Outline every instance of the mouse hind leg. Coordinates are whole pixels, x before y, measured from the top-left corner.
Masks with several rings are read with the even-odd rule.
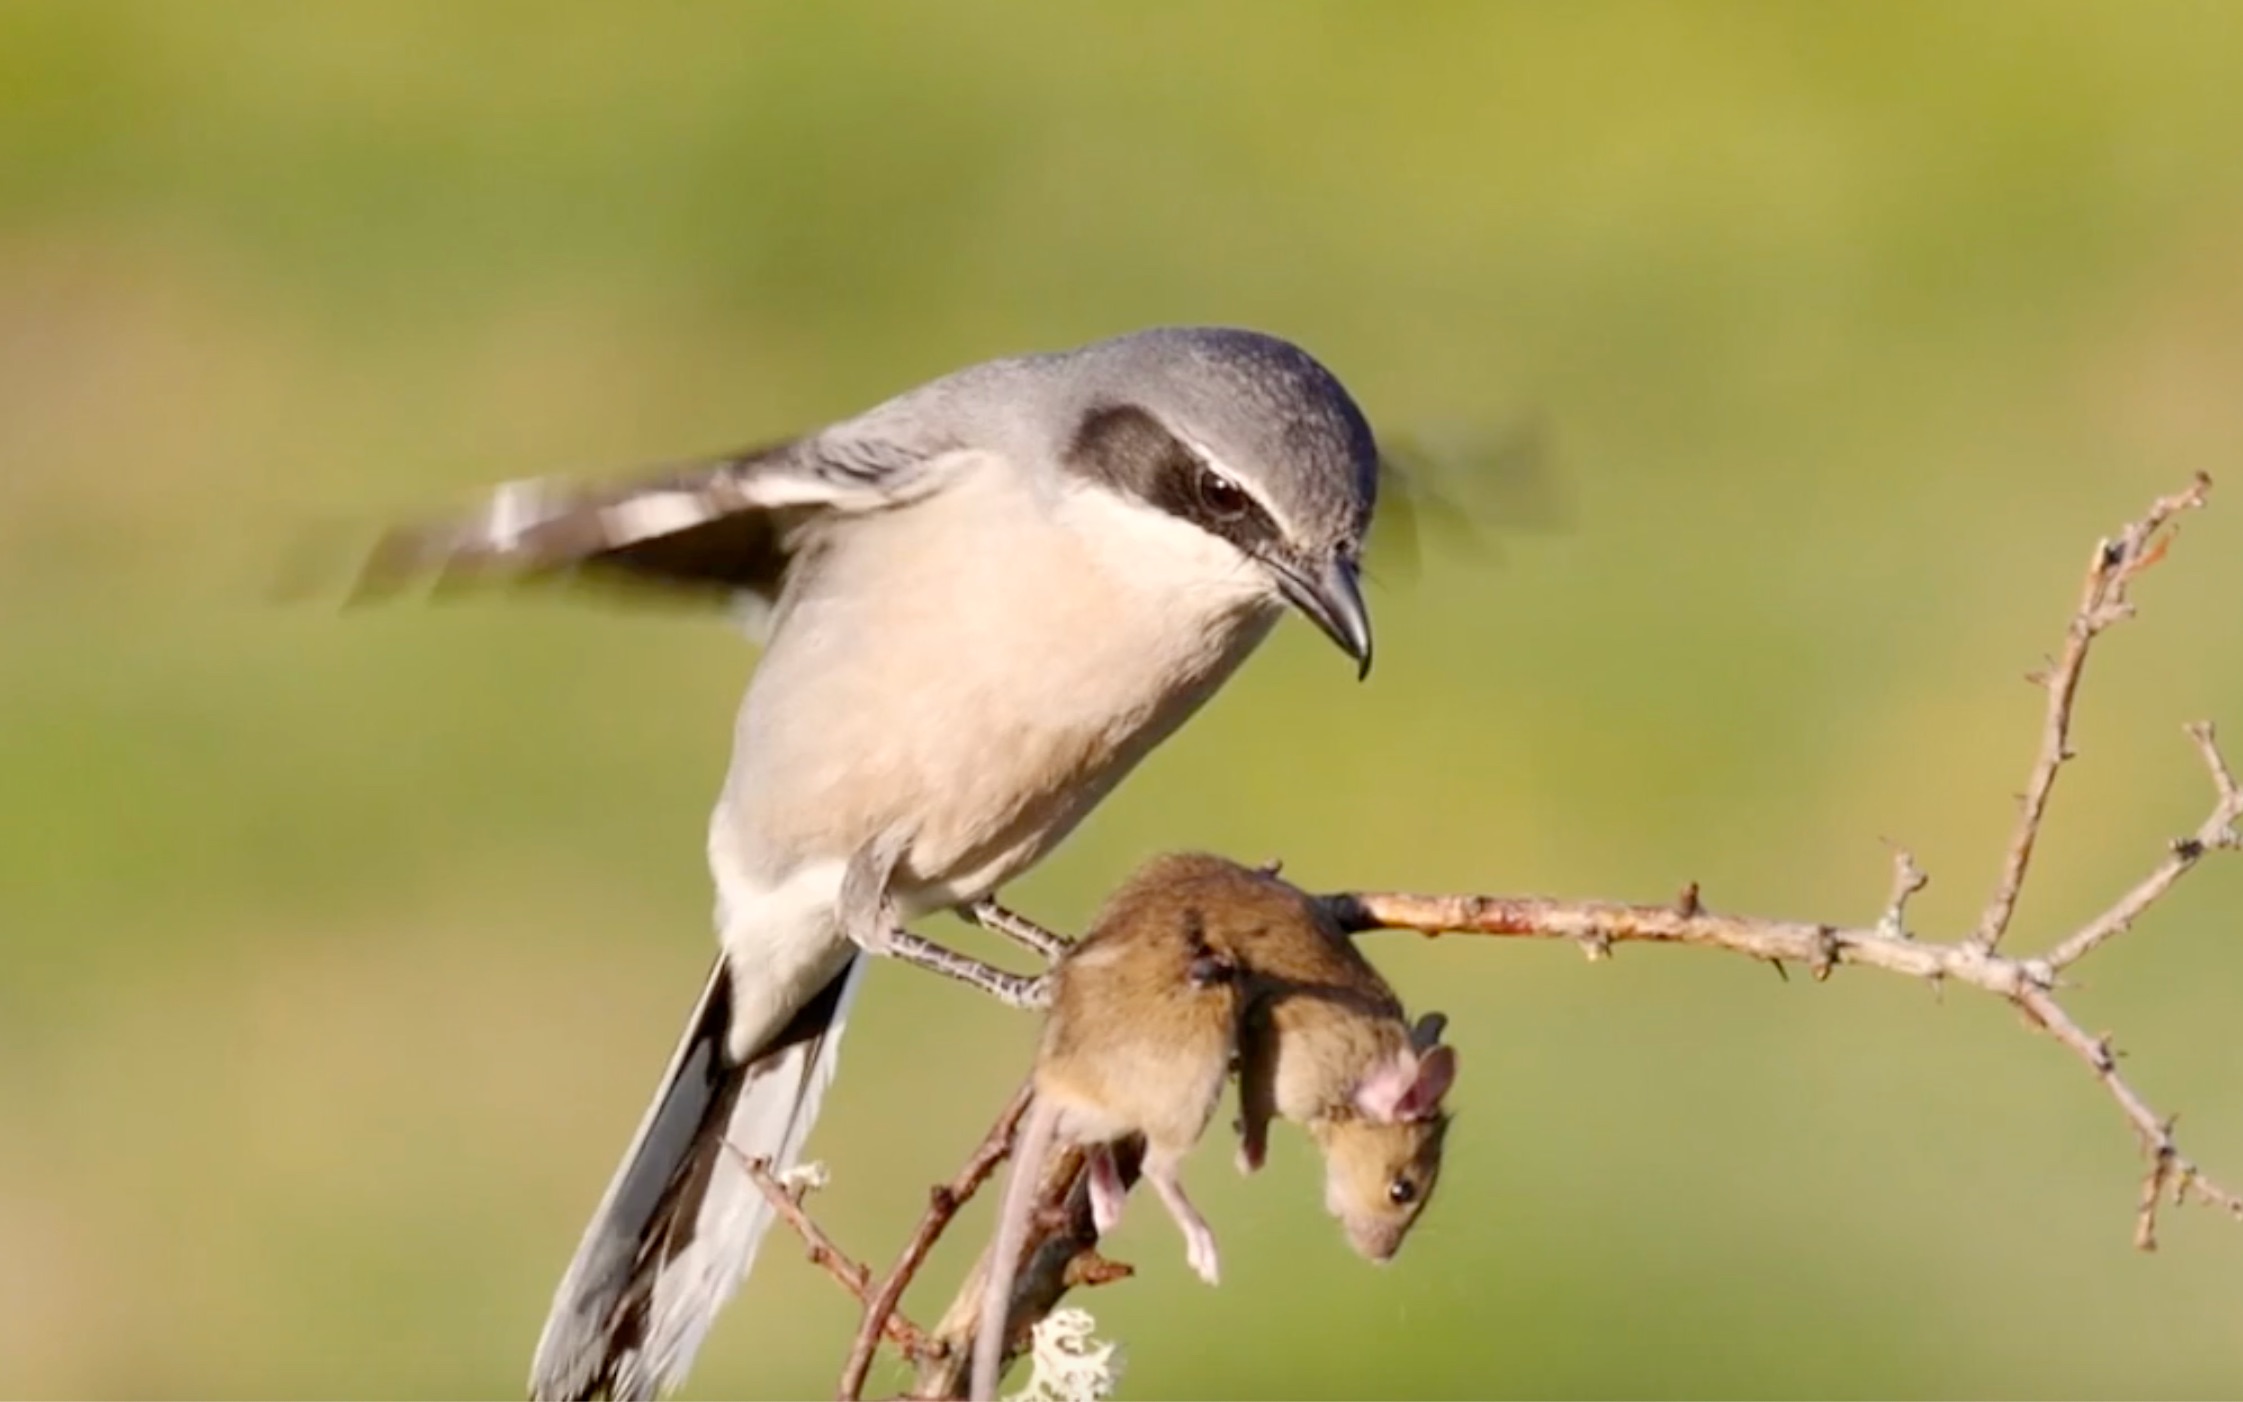
[[[1212,1286],[1219,1281],[1219,1259],[1214,1233],[1185,1194],[1180,1178],[1181,1155],[1165,1152],[1149,1145],[1141,1174],[1153,1187],[1185,1236],[1188,1262],[1195,1273]]]
[[[1109,1144],[1093,1145],[1086,1151],[1089,1201],[1094,1229],[1101,1238],[1110,1235],[1119,1223],[1128,1193]]]

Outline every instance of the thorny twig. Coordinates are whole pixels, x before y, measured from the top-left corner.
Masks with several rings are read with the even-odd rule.
[[[2220,800],[2194,834],[2171,842],[2167,857],[2136,887],[2098,917],[2059,944],[2045,957],[2049,965],[2059,972],[2127,928],[2209,851],[2231,849],[2238,845],[2237,821],[2243,817],[2243,796],[2216,743],[2215,730],[2210,722],[2198,722],[2186,728],[2208,765]]]
[[[1008,1303],[1008,1359],[1034,1324],[1050,1314],[1071,1289],[1107,1284],[1131,1276],[1133,1268],[1100,1255],[1090,1206],[1084,1150],[1073,1148],[1053,1155],[1044,1171],[1020,1267]],[[937,1356],[919,1360],[911,1396],[925,1400],[964,1397],[969,1379],[970,1361],[993,1262],[994,1245],[983,1251],[934,1328],[934,1339],[947,1350]],[[1140,1166],[1139,1144],[1132,1140],[1115,1148],[1116,1167],[1125,1185],[1134,1183]]]
[[[2083,582],[2080,601],[2067,627],[2063,650],[2055,663],[2033,679],[2045,687],[2047,700],[2041,745],[2022,798],[2017,824],[2005,854],[2000,879],[1970,939],[1985,952],[1994,951],[2010,924],[2055,779],[2063,764],[2074,757],[2068,741],[2075,696],[2092,643],[2105,628],[2134,614],[2125,590],[2136,576],[2163,558],[2172,536],[2159,533],[2177,515],[2204,506],[2212,481],[2200,473],[2187,490],[2157,499],[2142,517],[2096,545]]]
[[[927,1207],[901,1255],[866,1304],[865,1312],[837,1387],[837,1395],[846,1402],[860,1397],[883,1331],[921,1265],[957,1213],[1006,1158],[1030,1100],[1029,1085],[1022,1085],[956,1176],[931,1190]],[[924,1349],[910,1352],[915,1359],[926,1355]]]
[[[791,1188],[770,1171],[768,1159],[748,1157],[733,1149],[752,1181],[768,1200],[776,1214],[803,1239],[811,1263],[820,1266],[861,1303],[869,1303],[874,1295],[869,1268],[843,1252],[801,1206],[806,1188]],[[910,1356],[917,1356],[931,1347],[927,1334],[892,1308],[883,1315],[882,1326],[887,1336]]]
[[[1820,982],[1842,965],[1873,968],[1942,985],[1951,982],[2002,997],[2089,1066],[2139,1136],[2149,1161],[2135,1214],[2135,1245],[2154,1251],[2159,1206],[2196,1199],[2243,1219],[2243,1196],[2208,1177],[2176,1144],[2172,1117],[2158,1115],[2121,1075],[2110,1038],[2088,1034],[2056,998],[2062,972],[2129,927],[2209,852],[2243,847],[2243,795],[2208,722],[2186,728],[2214,781],[2215,806],[2194,832],[2169,844],[2165,857],[2138,886],[2040,957],[2017,957],[1997,952],[2012,920],[2056,775],[2068,759],[2072,710],[2087,654],[2099,633],[2133,613],[2126,587],[2168,549],[2172,518],[2205,504],[2211,481],[2200,475],[2188,490],[2157,500],[2143,516],[2097,546],[2059,657],[2038,680],[2048,691],[2042,739],[1993,896],[1971,932],[1952,942],[1924,941],[1906,926],[1908,902],[1929,880],[1908,850],[1894,845],[1889,900],[1873,926],[1857,927],[1717,914],[1705,909],[1694,882],[1667,905],[1518,897],[1357,892],[1323,897],[1325,908],[1350,932],[1390,929],[1568,940],[1595,961],[1628,941],[1724,948],[1775,965],[1799,962]],[[1080,1153],[1056,1154],[1041,1186],[1029,1247],[1008,1310],[1015,1334],[1050,1312],[1070,1287],[1120,1278],[1129,1269],[1098,1256],[1082,1190]],[[896,1303],[958,1210],[1007,1154],[1026,1102],[1025,1090],[1016,1094],[954,1183],[937,1190],[909,1245],[869,1304],[841,1384],[843,1399],[858,1398],[879,1337],[895,1337]],[[932,1332],[900,1345],[917,1366],[913,1398],[960,1397],[989,1261],[985,1252]],[[998,995],[1015,1004],[1038,1002],[1048,985],[991,970],[1007,980]],[[821,1238],[792,1201],[790,1218],[816,1251]],[[939,971],[980,984],[985,978],[945,963]]]

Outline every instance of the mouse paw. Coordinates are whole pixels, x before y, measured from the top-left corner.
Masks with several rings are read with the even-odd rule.
[[[1220,1276],[1219,1255],[1212,1232],[1205,1232],[1191,1236],[1187,1248],[1187,1262],[1195,1273],[1210,1286],[1218,1285]]]

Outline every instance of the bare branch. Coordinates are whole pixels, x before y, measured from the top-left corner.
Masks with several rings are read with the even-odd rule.
[[[1702,906],[1688,915],[1670,906],[1491,895],[1428,895],[1369,891],[1325,897],[1328,911],[1350,932],[1400,928],[1430,935],[1454,933],[1590,942],[1701,945],[1722,948],[1763,960],[1801,962],[1815,969],[1857,964],[1920,979],[1951,979],[2005,997],[2048,984],[2053,975],[2040,961],[1985,954],[1966,943],[1945,944],[1883,935],[1878,929],[1717,914]]]
[[[1023,1083],[954,1179],[930,1190],[928,1206],[901,1255],[870,1298],[836,1390],[841,1402],[851,1402],[860,1397],[883,1331],[922,1264],[958,1212],[1007,1157],[1019,1124],[1030,1103],[1030,1086]]]
[[[2137,575],[2163,558],[2169,538],[2157,534],[2174,516],[2204,506],[2212,482],[2201,473],[2187,490],[2156,500],[2144,516],[2096,545],[2083,582],[2080,601],[2068,625],[2064,647],[2056,662],[2037,678],[2047,691],[2047,702],[2040,749],[2021,800],[2019,816],[1996,887],[1971,938],[1973,943],[1990,953],[1999,943],[2011,921],[2057,774],[2073,755],[2068,743],[2074,700],[2091,644],[2104,628],[2133,615],[2125,590]]]
[[[2156,1214],[2165,1188],[2170,1184],[2179,1202],[2189,1193],[2243,1221],[2243,1198],[2212,1181],[2179,1151],[2172,1132],[2173,1118],[2158,1116],[2117,1072],[2117,1058],[2108,1037],[2091,1037],[2045,992],[2028,992],[2016,1001],[2029,1021],[2049,1033],[2088,1064],[2107,1089],[2139,1135],[2150,1164],[2137,1210],[2135,1242],[2139,1250],[2156,1250]]]
[[[747,1173],[772,1206],[776,1214],[803,1239],[811,1263],[823,1269],[864,1305],[873,1297],[869,1268],[847,1255],[831,1240],[830,1236],[807,1215],[801,1204],[806,1189],[789,1187],[771,1173],[768,1159],[747,1157],[727,1142],[726,1147],[741,1161]],[[887,1336],[910,1356],[919,1358],[930,1346],[927,1334],[898,1312],[890,1310],[882,1323]]]
[[[1764,960],[1803,962],[1821,978],[1840,965],[1862,966],[1939,983],[1952,981],[2014,1002],[2028,1019],[2087,1060],[2150,1151],[2159,1188],[2168,1185],[2243,1218],[2243,1198],[2211,1179],[2180,1153],[2167,1120],[2158,1117],[2118,1073],[2107,1043],[2083,1032],[2055,1000],[2056,971],[2051,959],[2015,958],[1985,951],[1973,939],[1938,944],[1882,930],[1714,914],[1704,909],[1521,897],[1348,893],[1324,898],[1327,908],[1346,930],[1405,929],[1431,935],[1457,933],[1602,943],[1639,942],[1710,946]],[[2146,1249],[2154,1245],[2154,1198],[2147,1194],[2136,1238]]]
[[[1089,1201],[1085,1152],[1078,1147],[1052,1154],[1039,1187],[1024,1256],[1008,1302],[1007,1359],[1014,1357],[1035,1323],[1049,1315],[1071,1289],[1106,1284],[1131,1276],[1132,1267],[1100,1256]],[[928,1402],[965,1397],[969,1386],[971,1357],[993,1259],[993,1246],[985,1248],[933,1330],[940,1352],[927,1357],[917,1369],[911,1396]],[[1126,1186],[1138,1177],[1140,1143],[1130,1141],[1116,1147],[1114,1158]]]
[[[2192,835],[2171,842],[2166,858],[2144,880],[2109,909],[2055,947],[2045,958],[2051,969],[2061,971],[2131,925],[2209,851],[2235,849],[2243,840],[2235,825],[2243,815],[2243,797],[2219,749],[2211,722],[2198,722],[2186,728],[2207,763],[2218,794],[2214,810]]]

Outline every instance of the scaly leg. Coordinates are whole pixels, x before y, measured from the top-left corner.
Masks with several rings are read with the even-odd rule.
[[[906,963],[970,985],[1012,1008],[1039,1009],[1049,1006],[1049,977],[1021,975],[1005,971],[912,933],[890,926],[882,939],[880,952]]]
[[[1014,941],[1049,962],[1056,962],[1072,947],[1073,941],[1067,937],[1053,932],[999,904],[993,897],[985,897],[962,908],[962,912],[977,925]]]

